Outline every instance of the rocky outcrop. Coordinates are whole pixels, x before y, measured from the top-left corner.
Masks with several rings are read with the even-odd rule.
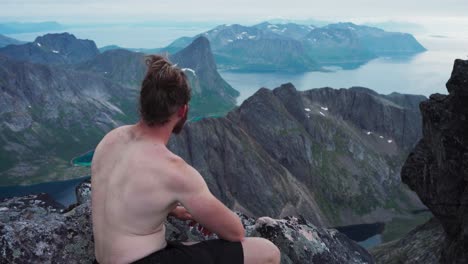
[[[440,258],[445,236],[443,229],[440,223],[437,219],[433,218],[426,223],[416,228],[407,234],[402,238],[398,240],[383,244],[371,249],[371,252],[376,262],[380,264],[392,264],[407,263],[422,264],[439,263]]]
[[[48,34],[36,38],[33,42],[20,45],[14,45],[0,48],[0,53],[13,59],[17,60],[50,65],[58,65],[79,63],[93,58],[100,53],[94,41],[77,39],[74,35],[67,33],[61,33],[59,34]]]
[[[408,197],[413,197],[401,185],[399,172],[404,158],[420,136],[420,118],[412,104],[400,105],[368,89],[358,88],[337,90],[328,88],[298,91],[289,83],[271,91],[263,88],[224,118],[211,118],[189,123],[180,135],[173,137],[169,143],[169,148],[188,162],[202,174],[212,192],[231,208],[256,217],[267,215],[278,218],[288,215],[302,215],[314,224],[320,226],[335,226],[386,221],[395,216],[397,211],[404,212],[417,207],[417,203],[408,202]],[[424,100],[423,96],[413,96],[411,100]]]
[[[88,202],[86,205],[79,206],[64,214],[62,209],[47,202],[49,197],[42,195],[29,195],[31,196],[13,198],[0,202],[0,253],[0,263],[92,263],[94,256],[94,246],[92,234],[91,215],[91,209]]]
[[[422,102],[420,106],[423,119],[423,137],[409,156],[402,170],[402,180],[412,189],[416,192],[423,202],[440,222],[446,234],[446,238],[440,261],[444,263],[468,263],[468,146],[468,61],[456,60],[451,78],[447,83],[448,95],[435,94],[431,95],[429,100]]]
[[[91,263],[94,258],[94,244],[93,240],[90,204],[90,193],[86,182],[76,189],[82,203],[71,209],[65,210],[59,208],[49,200],[46,195],[33,195],[8,199],[0,202],[0,263],[28,263],[32,261],[40,263]],[[277,245],[282,253],[282,264],[305,263],[374,263],[371,255],[358,245],[336,230],[318,228],[302,218],[294,217],[289,217],[282,219],[273,219],[266,217],[255,219],[239,214],[246,231],[248,237],[265,237]],[[182,241],[199,241],[216,238],[215,234],[207,236],[201,232],[198,224],[194,225],[169,217],[166,223],[166,239]]]

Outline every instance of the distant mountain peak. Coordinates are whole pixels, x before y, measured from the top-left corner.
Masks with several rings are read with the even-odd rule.
[[[200,36],[194,40],[191,44],[182,50],[172,56],[171,55],[171,60],[177,61],[180,67],[185,67],[194,69],[196,71],[200,70],[204,71],[208,70],[216,70],[216,65],[209,40],[205,36]]]
[[[63,33],[56,33],[43,35],[36,38],[34,42],[21,45],[10,46],[0,49],[0,52],[11,58],[18,60],[51,65],[58,64],[70,64],[79,63],[93,58],[100,53],[94,41],[79,39],[72,34],[65,32]]]
[[[74,35],[67,32],[62,32],[64,33],[49,33],[42,36],[37,37],[34,42],[47,40],[52,39],[50,40],[59,39],[66,39],[74,41],[72,40],[77,40],[77,39]]]

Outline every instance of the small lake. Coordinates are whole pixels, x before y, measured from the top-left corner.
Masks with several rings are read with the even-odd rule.
[[[75,166],[90,167],[94,153],[94,149],[72,159],[71,163]]]
[[[362,224],[346,226],[338,227],[333,227],[336,229],[358,243],[358,244],[367,249],[374,247],[382,243],[382,237],[381,233],[385,230],[385,223],[373,223],[371,224]]]

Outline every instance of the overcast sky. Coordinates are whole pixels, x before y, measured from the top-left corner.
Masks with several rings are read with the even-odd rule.
[[[255,1],[249,0],[199,0],[195,1],[183,0],[136,0],[130,1],[116,0],[0,0],[0,20],[33,21],[53,20],[61,22],[96,22],[101,19],[107,22],[130,21],[165,21],[204,21],[209,20],[224,21],[252,22],[275,18],[283,18],[300,19],[313,18],[331,20],[349,20],[360,21],[389,20],[412,21],[427,20],[431,17],[437,17],[445,19],[462,19],[468,15],[468,0],[352,0],[291,0],[283,1],[259,0]]]

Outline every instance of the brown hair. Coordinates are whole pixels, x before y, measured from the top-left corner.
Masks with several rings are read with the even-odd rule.
[[[187,78],[183,71],[173,65],[164,57],[157,55],[151,55],[146,57],[146,64],[148,67],[146,75],[142,83],[141,87],[139,103],[139,109],[140,115],[143,120],[149,127],[157,124],[163,125],[169,121],[169,117],[175,113],[179,108],[190,101],[191,95],[191,90],[189,86]]]

